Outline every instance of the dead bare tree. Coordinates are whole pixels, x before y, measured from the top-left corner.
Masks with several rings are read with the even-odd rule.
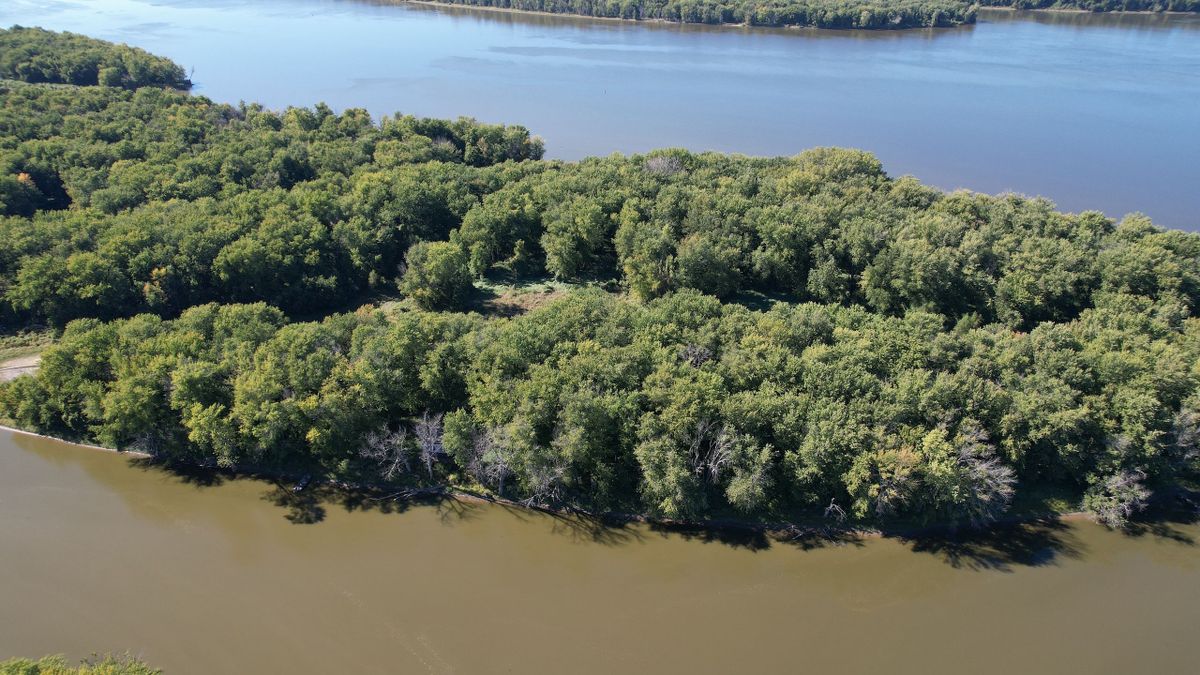
[[[978,527],[996,520],[1007,510],[1015,493],[1016,477],[1014,471],[999,459],[985,432],[975,427],[963,433],[957,460],[965,489],[965,502],[963,506],[968,519],[973,526]]]
[[[137,452],[142,452],[155,457],[159,457],[166,445],[165,440],[162,433],[156,429],[151,429],[137,434],[133,441],[129,444],[129,448]]]
[[[506,481],[513,473],[506,449],[497,447],[499,451],[493,453],[492,459],[488,462],[487,466],[486,475],[489,481],[497,486],[497,493],[503,497],[505,493],[504,485]]]
[[[915,477],[911,465],[903,462],[878,464],[874,467],[873,472],[876,478],[873,488],[868,495],[869,503],[876,517],[882,519],[896,514],[908,501],[914,489]]]
[[[1173,438],[1178,461],[1186,467],[1200,463],[1200,412],[1191,407],[1185,406],[1175,415],[1172,426]]]
[[[525,501],[527,506],[537,505],[548,506],[562,501],[562,489],[567,467],[559,458],[552,463],[533,467],[529,473],[529,483],[530,495]]]
[[[731,461],[733,452],[734,438],[725,426],[708,419],[702,419],[696,425],[691,435],[689,451],[689,461],[693,471],[713,484],[719,482],[721,473]]]
[[[452,154],[458,151],[457,147],[451,139],[442,135],[438,135],[433,139],[432,146],[437,151]]]
[[[466,467],[467,472],[478,482],[482,484],[486,482],[486,464],[484,458],[491,451],[492,439],[487,430],[475,431],[472,437],[472,444],[468,461]]]
[[[683,162],[678,156],[670,155],[658,155],[647,159],[644,165],[646,171],[650,173],[665,176],[671,176],[683,170]]]
[[[1144,509],[1148,505],[1151,492],[1144,484],[1146,474],[1138,469],[1125,469],[1109,477],[1089,492],[1084,499],[1084,507],[1096,521],[1113,529],[1125,527],[1132,516]]]
[[[430,480],[433,476],[433,467],[445,454],[443,442],[442,414],[431,414],[426,410],[414,426],[414,434],[417,440],[420,459],[424,465]]]
[[[393,432],[385,425],[379,429],[369,432],[364,438],[359,450],[359,455],[364,458],[376,463],[379,468],[380,475],[386,480],[390,481],[402,473],[411,472],[410,458],[408,454],[406,445],[407,433],[403,427]]]
[[[697,368],[712,359],[713,354],[708,348],[697,344],[689,344],[682,347],[679,352],[681,359],[693,367]]]
[[[884,518],[895,514],[904,502],[908,493],[908,475],[881,476],[878,484],[878,488],[872,499],[873,510],[877,518]]]
[[[847,515],[843,508],[836,503],[836,498],[831,498],[830,504],[824,509],[824,516],[826,519],[831,520],[838,524],[842,523],[846,520]]]
[[[505,481],[512,475],[512,452],[502,432],[497,429],[488,429],[477,433],[474,437],[471,458],[466,469],[476,480],[485,485],[495,485],[498,493],[503,497]]]

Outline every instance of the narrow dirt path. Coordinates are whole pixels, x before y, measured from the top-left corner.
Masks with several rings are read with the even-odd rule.
[[[0,362],[0,382],[8,381],[25,374],[31,374],[36,371],[40,363],[41,356],[37,354],[15,358],[7,361]]]

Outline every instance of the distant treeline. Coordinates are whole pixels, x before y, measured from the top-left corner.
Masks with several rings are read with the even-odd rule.
[[[100,85],[130,89],[147,86],[189,89],[191,84],[182,68],[168,59],[152,55],[143,50],[70,33],[57,33],[38,28],[27,28],[16,26],[10,29],[0,29],[0,77],[34,83],[51,83],[81,85]]]
[[[632,20],[657,20],[681,23],[712,24],[729,24],[774,27],[789,26],[834,29],[900,29],[930,27],[946,27],[975,23],[978,6],[1007,7],[1018,9],[1078,9],[1096,12],[1121,11],[1165,11],[1200,12],[1200,0],[848,0],[518,0],[413,0],[459,5]]]
[[[975,22],[976,5],[958,0],[767,0],[763,1],[707,0],[435,0],[449,4],[634,20],[659,20],[683,23],[712,24],[741,24],[776,27],[789,26],[844,29],[892,29],[953,26]]]
[[[1045,200],[937,191],[909,177],[893,178],[867,152],[824,148],[773,160],[671,150],[569,163],[541,160],[542,144],[522,128],[399,117],[374,122],[363,110],[233,108],[175,91],[5,83],[0,92],[0,324],[66,326],[35,375],[0,386],[0,414],[25,427],[195,463],[311,471],[339,478],[411,485],[472,483],[529,503],[693,517],[735,512],[762,519],[827,507],[830,517],[985,522],[1001,515],[1020,494],[1052,486],[1117,525],[1139,509],[1153,490],[1167,490],[1196,474],[1200,456],[1200,236],[1159,228],[1137,214],[1116,222],[1098,213],[1062,214]],[[526,315],[500,319],[463,311],[480,278],[557,279],[583,288]],[[346,312],[382,291],[407,295],[403,305]]]

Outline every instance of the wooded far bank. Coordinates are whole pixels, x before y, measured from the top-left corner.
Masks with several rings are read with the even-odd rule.
[[[959,0],[589,0],[431,0],[428,4],[440,4],[642,21],[650,20],[693,24],[885,30],[955,26],[975,23],[979,6],[1019,9],[1060,9],[1096,12],[1195,12],[1200,11],[1200,0],[983,0],[979,2]]]

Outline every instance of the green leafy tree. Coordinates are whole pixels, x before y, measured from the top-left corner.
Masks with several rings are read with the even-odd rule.
[[[446,242],[419,242],[411,247],[406,255],[406,270],[400,283],[400,290],[423,308],[453,308],[461,306],[472,288],[472,278],[466,255],[458,245]]]

